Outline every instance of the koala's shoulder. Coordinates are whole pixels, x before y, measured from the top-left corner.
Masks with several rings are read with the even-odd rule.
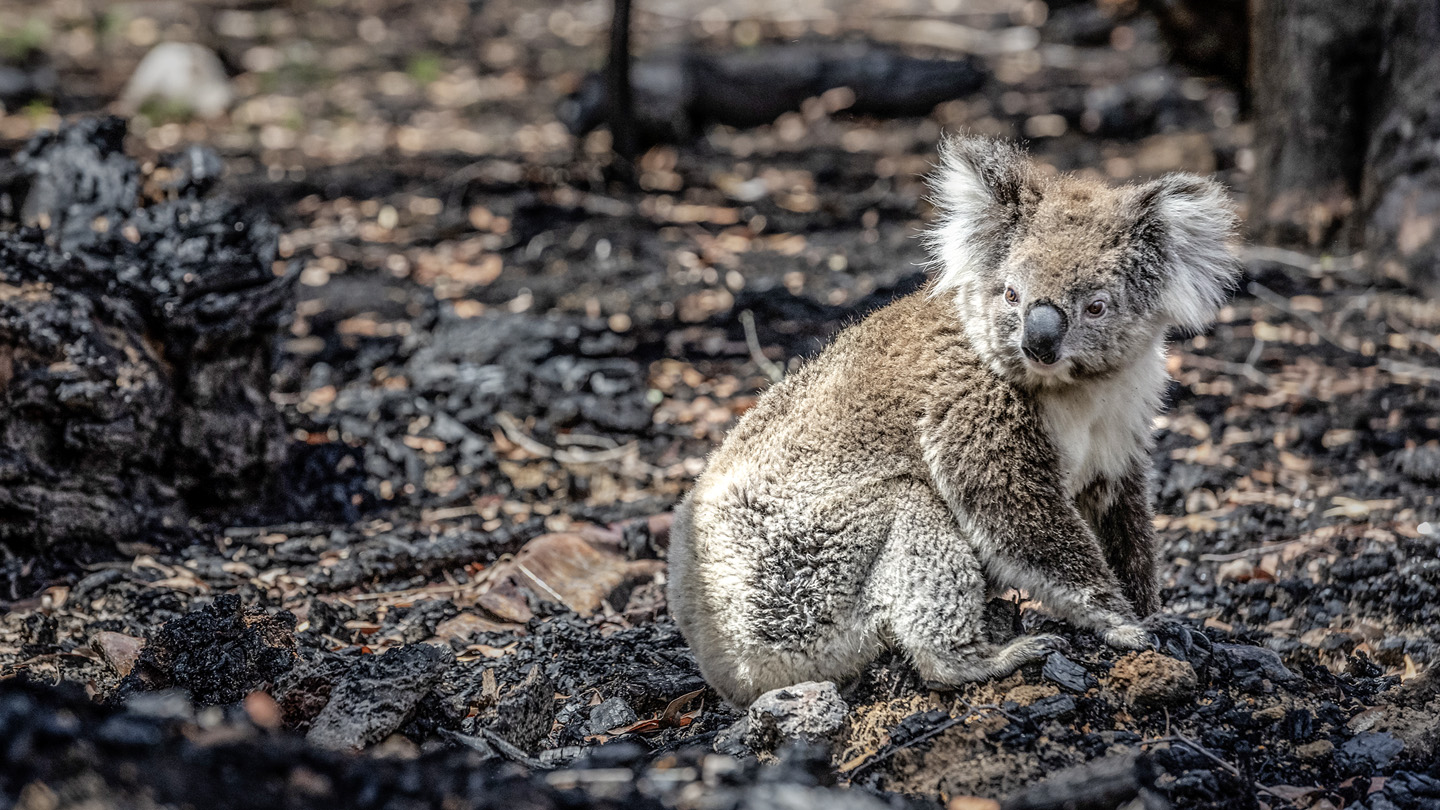
[[[863,359],[863,366],[854,376],[871,386],[904,391],[923,423],[942,420],[957,428],[962,425],[971,433],[1000,431],[1017,438],[1020,432],[1040,430],[1039,405],[1035,395],[997,373],[975,349],[950,295],[930,295],[923,291],[894,302],[843,334],[834,347],[844,354]]]

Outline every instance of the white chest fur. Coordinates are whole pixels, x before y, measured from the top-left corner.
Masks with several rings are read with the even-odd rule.
[[[1164,345],[1121,373],[1107,379],[1042,394],[1041,401],[1044,424],[1053,444],[1060,453],[1067,493],[1073,496],[1099,477],[1118,479],[1127,473],[1135,456],[1148,451],[1148,442],[1166,380]]]

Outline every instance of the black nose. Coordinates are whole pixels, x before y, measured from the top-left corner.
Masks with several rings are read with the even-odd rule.
[[[1066,328],[1064,316],[1057,308],[1048,304],[1037,304],[1031,308],[1026,316],[1023,328],[1022,349],[1027,357],[1039,363],[1048,364],[1056,362]]]

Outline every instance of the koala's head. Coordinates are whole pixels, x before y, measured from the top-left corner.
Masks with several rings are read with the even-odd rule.
[[[1235,252],[1236,221],[1223,188],[1211,179],[1177,173],[1145,184],[1116,187],[1071,176],[1046,176],[1015,145],[987,138],[959,138],[942,144],[940,166],[932,184],[941,218],[928,236],[938,270],[930,293],[953,296],[971,340],[982,357],[1005,376],[1030,386],[1067,384],[1116,373],[1156,348],[1170,326],[1198,332],[1210,325],[1240,272]]]

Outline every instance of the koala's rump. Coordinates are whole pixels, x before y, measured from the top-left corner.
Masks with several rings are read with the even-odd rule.
[[[895,517],[896,502],[884,493],[840,492],[807,500],[774,501],[767,494],[710,500],[691,496],[677,511],[670,555],[670,607],[692,647],[706,679],[728,698],[743,705],[767,689],[808,680],[840,679],[859,672],[881,649],[883,615],[870,602],[867,584]]]
[[[770,681],[782,685],[808,679],[830,679],[857,672],[879,652],[887,613],[867,586],[897,518],[917,484],[930,486],[914,436],[913,411],[888,405],[894,389],[869,390],[884,380],[865,370],[852,336],[840,340],[812,364],[769,391],[733,431],[678,510],[671,542],[671,609],[695,652],[707,680],[736,702],[747,702],[750,690]]]

